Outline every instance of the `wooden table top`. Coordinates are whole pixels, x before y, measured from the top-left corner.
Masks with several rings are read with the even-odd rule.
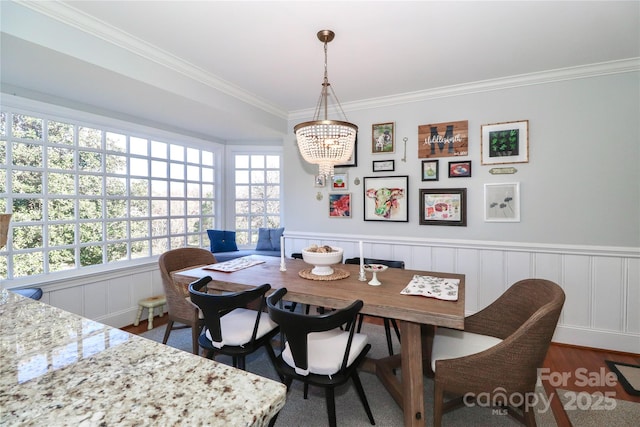
[[[347,264],[337,264],[332,267],[349,272],[349,277],[343,279],[327,281],[306,279],[299,275],[300,271],[312,267],[300,259],[285,259],[286,271],[280,271],[280,258],[253,256],[266,262],[230,273],[206,269],[201,267],[182,270],[173,273],[175,281],[185,284],[204,276],[209,276],[216,282],[209,284],[210,288],[228,291],[240,291],[249,286],[257,286],[267,283],[274,289],[286,287],[288,291],[284,299],[289,301],[326,307],[341,308],[358,299],[364,302],[362,313],[418,323],[464,329],[465,285],[465,276],[460,274],[390,268],[378,274],[378,278],[383,284],[379,286],[367,285],[372,273],[367,274],[367,281],[358,281],[359,265]],[[399,294],[416,274],[459,279],[458,301],[447,301],[420,296]]]

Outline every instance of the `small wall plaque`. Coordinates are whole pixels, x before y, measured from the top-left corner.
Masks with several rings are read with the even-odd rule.
[[[496,174],[515,174],[517,171],[517,169],[513,167],[502,167],[498,168],[493,168],[489,170],[490,173],[495,175]]]

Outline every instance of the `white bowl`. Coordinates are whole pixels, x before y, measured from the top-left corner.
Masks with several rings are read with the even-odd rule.
[[[330,266],[342,262],[343,254],[343,249],[338,247],[332,247],[333,252],[312,252],[305,249],[302,250],[302,255],[305,262],[314,266],[311,273],[315,275],[324,276],[330,275],[334,273],[334,269]]]

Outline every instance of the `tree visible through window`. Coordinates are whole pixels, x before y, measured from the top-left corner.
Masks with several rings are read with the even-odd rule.
[[[9,279],[68,270],[153,256],[172,248],[187,246],[208,246],[206,230],[215,226],[215,166],[216,152],[192,147],[181,143],[160,141],[111,129],[58,120],[38,114],[27,114],[4,111],[0,113],[0,212],[12,213],[10,247],[0,250],[8,256],[0,256],[0,277]]]
[[[236,241],[239,246],[256,246],[259,228],[275,228],[280,227],[280,203],[281,173],[280,168],[281,158],[280,154],[269,153],[265,154],[234,154],[235,180],[235,219]]]

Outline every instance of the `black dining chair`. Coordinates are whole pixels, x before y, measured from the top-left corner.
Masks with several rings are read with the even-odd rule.
[[[289,311],[282,306],[282,299],[287,293],[286,288],[280,288],[267,298],[268,313],[272,320],[279,325],[285,343],[284,348],[276,359],[276,370],[289,390],[293,379],[304,383],[304,399],[308,398],[308,384],[324,388],[330,427],[336,426],[335,398],[334,388],[351,379],[371,424],[376,425],[358,374],[358,368],[363,361],[371,346],[366,335],[356,333],[356,316],[364,304],[359,299],[345,308],[335,310],[319,315],[308,315]],[[347,323],[346,330],[339,328]]]
[[[303,257],[302,253],[292,253],[291,256],[294,259],[303,259]],[[297,304],[296,302],[292,302],[287,306],[291,311],[295,311]],[[309,314],[310,309],[310,305],[306,305],[302,306],[304,307],[306,314]]]
[[[359,314],[358,317],[358,327],[357,331],[360,332],[365,315],[366,316],[378,317],[382,319],[384,325],[389,355],[393,355],[393,346],[391,332],[391,327],[392,325],[399,343],[400,341],[400,332],[396,320],[389,318],[371,315]],[[390,268],[397,268],[404,269],[405,265],[404,261],[398,261],[368,258],[363,258],[364,264],[379,264],[388,266]],[[360,264],[360,258],[355,257],[353,258],[349,258],[345,260],[345,264]]]
[[[213,358],[216,353],[232,356],[233,367],[245,370],[245,356],[264,346],[275,367],[275,354],[269,341],[279,332],[278,325],[270,319],[265,310],[265,294],[272,288],[268,283],[242,292],[215,294],[210,294],[200,291],[212,280],[210,276],[206,276],[189,284],[189,292],[192,302],[198,306],[204,315],[204,327],[198,341],[200,347],[204,349],[207,358]],[[253,304],[259,305],[257,310],[246,308]]]

